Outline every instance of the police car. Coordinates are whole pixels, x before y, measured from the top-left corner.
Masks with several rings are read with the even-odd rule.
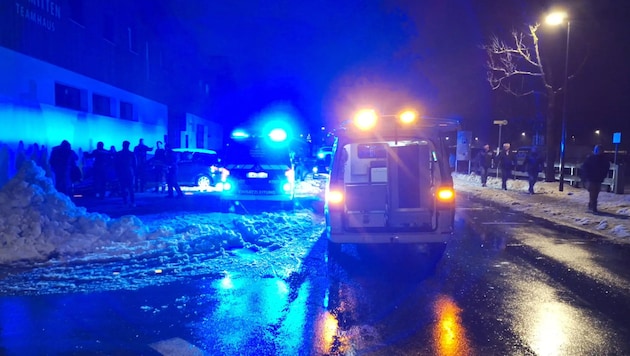
[[[413,111],[405,111],[398,115],[380,115],[374,110],[363,110],[337,132],[333,148],[330,177],[326,190],[325,213],[326,224],[325,233],[328,240],[329,258],[339,253],[343,244],[424,244],[434,256],[442,256],[446,244],[454,230],[455,194],[448,159],[446,135],[458,131],[458,120],[421,118]]]
[[[279,203],[281,208],[288,209],[293,208],[295,187],[295,176],[287,134],[284,129],[274,128],[259,134],[253,134],[241,129],[237,129],[232,133],[230,141],[225,150],[221,181],[218,185],[220,196],[221,207],[223,211],[233,210],[234,205],[242,205],[249,201],[260,201],[268,203]]]

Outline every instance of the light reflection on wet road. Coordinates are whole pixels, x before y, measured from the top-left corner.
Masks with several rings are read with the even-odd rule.
[[[435,266],[425,262],[423,252],[394,246],[374,248],[344,246],[340,263],[326,265],[325,241],[317,241],[299,269],[284,280],[259,273],[248,275],[242,271],[195,278],[170,284],[127,291],[0,298],[0,355],[47,354],[193,355],[197,354],[284,355],[396,355],[419,354],[446,355],[575,355],[630,354],[630,331],[626,323],[630,318],[630,272],[625,261],[630,252],[627,246],[610,244],[595,237],[557,229],[547,223],[461,199],[456,217],[457,233],[444,258]]]

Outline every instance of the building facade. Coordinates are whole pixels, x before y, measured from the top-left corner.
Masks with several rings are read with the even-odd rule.
[[[185,67],[176,63],[183,58],[178,39],[185,35],[177,26],[176,21],[169,21],[160,1],[131,1],[119,0],[99,1],[77,0],[0,0],[0,126],[0,142],[11,145],[23,140],[25,144],[36,143],[50,147],[59,144],[63,139],[70,141],[73,147],[89,151],[95,148],[96,142],[103,141],[107,147],[120,147],[123,140],[129,140],[134,145],[141,137],[149,146],[158,141],[168,142],[174,147],[187,147],[219,149],[222,145],[222,126],[203,116],[204,91],[197,85],[201,79],[195,76],[194,66],[200,61],[190,59]],[[186,105],[195,102],[194,108]]]

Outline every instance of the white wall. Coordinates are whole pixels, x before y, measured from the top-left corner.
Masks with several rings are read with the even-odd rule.
[[[167,106],[143,97],[16,52],[0,47],[0,72],[2,76],[0,83],[0,141],[14,148],[21,139],[27,145],[35,143],[49,147],[57,145],[64,139],[68,140],[74,148],[81,148],[85,151],[92,151],[98,141],[103,141],[108,149],[112,144],[119,150],[124,139],[132,142],[132,148],[142,137],[147,145],[153,146],[156,141],[164,141],[164,137],[167,133]],[[100,116],[92,113],[92,93],[108,96],[113,100],[112,107],[118,108],[120,100],[134,104],[134,121],[124,120],[116,117]],[[87,112],[73,110],[55,106],[55,82],[81,89],[86,92],[87,104]],[[113,115],[118,117],[118,110],[114,110]]]
[[[210,120],[205,119],[190,113],[186,113],[186,131],[181,131],[181,137],[182,147],[185,147],[186,143],[186,135],[188,135],[188,148],[203,148],[216,150],[220,150],[223,145],[223,137],[222,126]],[[204,142],[203,147],[197,147],[196,141],[197,125],[204,125]]]

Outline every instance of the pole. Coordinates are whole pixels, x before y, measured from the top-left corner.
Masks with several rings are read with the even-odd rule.
[[[502,124],[499,124],[499,136],[497,150],[497,157],[501,150],[501,138]],[[497,160],[496,165],[496,176],[498,179],[499,175],[499,163]]]
[[[562,132],[560,148],[560,158],[559,187],[559,191],[562,192],[564,187],[564,169],[565,161],[566,139],[566,129],[567,113],[568,91],[568,72],[569,56],[570,34],[570,21],[567,21],[567,32],[566,47],[565,64],[564,87],[563,113],[562,116]]]

